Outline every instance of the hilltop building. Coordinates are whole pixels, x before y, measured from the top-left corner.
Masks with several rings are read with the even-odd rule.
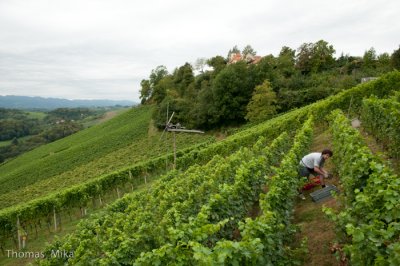
[[[245,60],[247,64],[257,64],[262,58],[262,56],[258,56],[256,55],[254,56],[250,54],[245,55],[247,56],[242,56],[241,53],[232,53],[230,56],[228,63],[229,64],[233,64],[238,62],[242,60]]]

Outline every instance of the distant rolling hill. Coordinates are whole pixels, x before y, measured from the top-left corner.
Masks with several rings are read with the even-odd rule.
[[[119,101],[113,100],[72,100],[57,98],[32,97],[26,96],[20,96],[9,95],[5,96],[0,96],[0,107],[4,108],[23,109],[48,109],[65,108],[88,107],[99,107],[114,106],[118,105],[123,106],[129,106],[136,105],[136,103],[132,101],[123,100]]]
[[[39,147],[4,163],[0,164],[0,209],[45,196],[53,192],[60,191],[123,168],[173,152],[171,137],[165,135],[164,140],[160,140],[161,132],[157,131],[152,125],[151,115],[155,107],[149,106],[138,106],[122,112],[108,121],[91,127],[54,142]],[[179,150],[201,143],[213,141],[213,137],[207,134],[176,134],[176,145]]]

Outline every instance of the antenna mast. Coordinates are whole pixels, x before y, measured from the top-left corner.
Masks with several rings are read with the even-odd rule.
[[[202,134],[205,132],[198,130],[190,130],[183,127],[181,127],[180,123],[175,124],[175,125],[171,123],[171,121],[175,113],[174,111],[169,119],[168,120],[169,102],[167,105],[167,114],[166,125],[164,130],[160,138],[160,140],[161,140],[165,132],[172,132],[173,134],[173,144],[174,158],[173,169],[177,168],[176,167],[176,132],[189,133],[195,133]],[[166,161],[166,170],[168,165],[167,160]],[[167,147],[167,140],[166,142],[165,141]]]

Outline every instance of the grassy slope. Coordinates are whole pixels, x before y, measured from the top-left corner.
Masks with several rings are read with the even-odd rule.
[[[0,208],[4,208],[21,202],[30,200],[56,190],[70,186],[128,165],[154,157],[167,152],[171,152],[172,148],[165,145],[159,141],[160,133],[150,129],[151,121],[151,107],[144,106],[127,111],[108,121],[77,133],[55,142],[40,147],[0,166]],[[206,135],[198,135],[178,134],[177,141],[178,148],[183,148],[210,138]],[[167,144],[173,144],[170,140]]]
[[[130,112],[126,112],[117,119],[77,133],[55,142],[40,147],[32,151],[22,155],[6,163],[0,167],[0,185],[1,183],[0,193],[4,193],[4,189],[11,189],[15,187],[8,182],[17,179],[25,179],[28,175],[29,177],[24,184],[28,185],[40,179],[44,179],[63,172],[67,169],[79,166],[92,160],[102,154],[107,153],[135,138],[141,137],[145,135],[146,131],[143,127],[150,118],[145,116],[147,110],[144,107]],[[130,120],[136,123],[128,124]]]
[[[101,116],[97,115],[94,115],[87,117],[79,122],[83,124],[84,128],[92,127],[93,126],[98,124],[103,123],[126,111],[130,109],[128,108],[120,108],[122,109],[111,110],[106,112],[102,115]]]

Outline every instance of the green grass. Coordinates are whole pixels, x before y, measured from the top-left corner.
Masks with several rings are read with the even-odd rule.
[[[169,137],[166,142],[160,140],[160,133],[151,127],[151,107],[146,106],[127,110],[114,118],[101,124],[92,127],[55,142],[45,145],[0,165],[0,209],[8,207],[44,196],[52,192],[58,191],[133,164],[150,159],[173,151],[171,138]],[[210,139],[210,136],[193,134],[177,134],[177,148],[181,149]]]
[[[128,110],[130,108],[122,108],[120,109],[112,110],[105,112],[103,113],[105,114],[94,115],[87,117],[79,122],[83,124],[84,128],[88,128],[93,126],[104,122],[107,121],[112,118],[116,115],[118,115]]]
[[[27,111],[28,117],[28,118],[42,120],[47,116],[47,114],[43,112],[39,112],[29,111],[28,113]]]
[[[0,141],[0,147],[3,147],[11,144],[12,140],[8,140],[4,141]],[[18,138],[18,140],[19,142],[24,141],[32,137],[33,136],[26,136]]]
[[[2,147],[7,146],[11,144],[12,140],[7,140],[5,141],[0,141],[0,147]]]

